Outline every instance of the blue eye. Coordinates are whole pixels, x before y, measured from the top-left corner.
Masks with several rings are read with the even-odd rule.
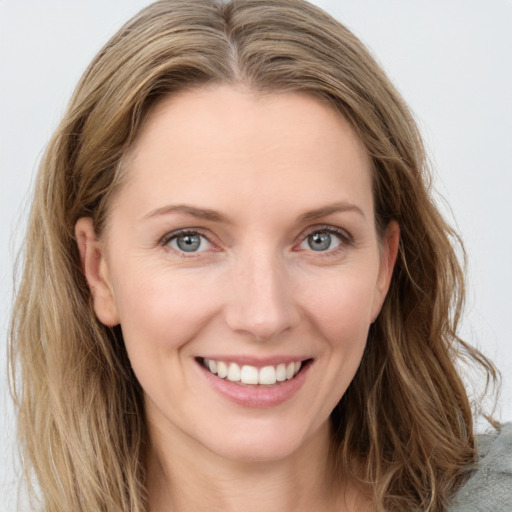
[[[341,233],[331,227],[330,229],[321,229],[311,232],[302,242],[299,247],[303,250],[312,250],[316,252],[324,252],[333,250],[337,248],[342,244],[346,237]]]
[[[202,235],[196,232],[181,232],[170,237],[165,244],[178,251],[189,253],[205,251],[211,247],[211,243]]]

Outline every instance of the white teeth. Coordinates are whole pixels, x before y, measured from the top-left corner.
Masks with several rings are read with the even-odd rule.
[[[278,382],[283,382],[291,379],[297,374],[301,367],[301,361],[287,363],[281,363],[276,366],[266,366],[259,369],[255,366],[247,365],[240,367],[237,363],[211,360],[204,358],[204,365],[212,374],[216,374],[221,378],[227,378],[227,380],[234,382],[239,382],[249,385],[274,385]]]
[[[259,373],[257,368],[253,366],[244,365],[241,370],[241,375],[240,379],[242,383],[247,384],[251,384],[255,385],[258,384],[258,378],[259,380],[258,373]]]
[[[275,367],[271,366],[262,367],[259,373],[259,384],[266,385],[272,385],[276,383],[276,371]]]
[[[209,368],[210,372],[216,374],[217,372],[217,364],[216,362],[212,360],[208,360],[207,363],[207,364]]]
[[[223,361],[218,361],[217,364],[217,373],[220,378],[224,378],[226,377],[228,372],[226,363],[222,362]]]
[[[286,365],[284,364],[279,364],[276,368],[276,379],[277,381],[282,382],[286,380]]]
[[[240,369],[239,365],[235,363],[230,363],[229,367],[228,368],[227,379],[234,382],[240,381],[241,370]]]

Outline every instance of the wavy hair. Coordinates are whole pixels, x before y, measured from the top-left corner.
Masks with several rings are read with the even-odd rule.
[[[146,506],[145,457],[149,441],[141,389],[129,365],[120,329],[103,326],[95,316],[89,290],[81,269],[73,227],[80,217],[91,216],[99,234],[104,227],[111,198],[123,182],[123,159],[156,101],[178,91],[209,83],[242,84],[257,92],[305,92],[326,101],[348,120],[371,156],[377,229],[381,232],[392,218],[400,224],[401,236],[398,259],[384,308],[370,329],[366,350],[356,376],[332,414],[334,455],[339,472],[348,472],[370,493],[377,511],[442,511],[475,459],[471,406],[455,364],[463,357],[483,368],[490,380],[497,378],[492,363],[457,337],[457,325],[463,304],[464,280],[454,247],[459,241],[432,201],[429,173],[421,138],[409,109],[369,52],[350,31],[321,10],[301,0],[249,0],[224,3],[211,0],[161,0],[142,10],[105,45],[85,72],[41,163],[24,247],[23,268],[11,325],[10,354],[14,398],[17,406],[19,441],[28,479],[36,477],[46,512],[143,512]],[[360,462],[356,469],[348,470],[355,456]]]

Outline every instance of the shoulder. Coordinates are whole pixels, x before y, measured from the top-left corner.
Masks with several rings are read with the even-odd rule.
[[[512,423],[506,423],[498,430],[492,433],[478,436],[477,441],[479,460],[469,479],[456,495],[450,512],[482,512],[486,511],[501,512],[512,512]]]

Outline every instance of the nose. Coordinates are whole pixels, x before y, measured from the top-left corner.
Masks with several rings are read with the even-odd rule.
[[[233,331],[250,336],[254,339],[261,341],[272,339],[296,326],[300,319],[299,309],[293,299],[293,288],[286,265],[275,256],[259,253],[241,259],[236,266],[236,270],[232,273],[228,287],[229,299],[227,303],[225,312],[226,322]]]

